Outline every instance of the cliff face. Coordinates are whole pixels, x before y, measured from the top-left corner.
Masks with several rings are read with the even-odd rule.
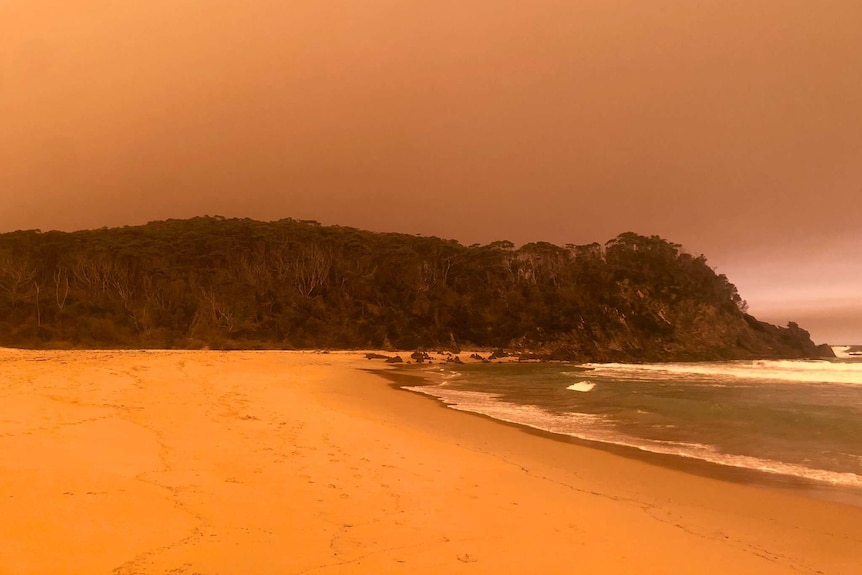
[[[665,315],[669,318],[669,329],[661,336],[625,327],[614,332],[587,336],[568,335],[546,346],[542,350],[548,357],[578,361],[615,362],[710,361],[744,359],[800,359],[836,357],[828,344],[818,345],[811,340],[809,333],[792,323],[787,328],[761,322],[749,314],[727,314],[712,306],[694,305]]]
[[[272,222],[197,218],[152,223],[145,226],[70,233],[18,232],[0,235],[0,345],[43,347],[208,347],[318,348],[495,346],[538,350],[555,357],[596,361],[634,361],[812,357],[821,354],[806,332],[794,324],[781,328],[762,323],[745,313],[745,303],[727,278],[712,271],[703,256],[694,257],[664,239],[625,233],[602,245],[564,246],[536,242],[517,249],[508,241],[467,247],[453,241],[396,234],[382,234],[291,220]]]

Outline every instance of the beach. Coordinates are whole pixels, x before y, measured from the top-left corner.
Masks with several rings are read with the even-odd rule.
[[[435,400],[393,388],[378,372],[392,368],[357,353],[172,351],[0,351],[0,574],[81,573],[147,574],[388,573],[793,573],[856,574],[862,572],[862,507],[762,485],[726,481],[567,442],[440,406]]]

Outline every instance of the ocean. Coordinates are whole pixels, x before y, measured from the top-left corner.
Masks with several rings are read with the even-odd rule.
[[[449,407],[583,441],[734,468],[826,486],[862,491],[862,357],[842,353],[843,357],[827,360],[628,364],[509,363],[474,364],[434,364],[421,370],[428,384],[404,386],[407,390],[433,396]]]

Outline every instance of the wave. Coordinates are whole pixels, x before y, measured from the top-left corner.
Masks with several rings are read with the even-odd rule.
[[[566,389],[574,391],[583,392],[589,392],[594,388],[596,384],[592,382],[588,381],[583,381],[576,383],[569,386]]]
[[[445,385],[454,380],[457,380],[463,376],[463,373],[441,367],[427,373],[440,382],[440,385]]]
[[[696,459],[720,465],[800,478],[842,486],[862,488],[862,476],[848,472],[837,472],[813,468],[764,458],[719,452],[714,446],[696,443],[636,438],[618,433],[610,420],[600,415],[576,413],[555,414],[534,405],[523,405],[502,401],[500,395],[486,392],[459,390],[434,386],[408,386],[403,389],[435,397],[452,409],[485,415],[504,422],[513,423],[552,433],[574,437],[582,440],[634,448],[641,451]]]
[[[858,359],[862,358],[862,351],[859,350],[861,346],[832,346],[832,349],[838,359]]]
[[[762,361],[687,363],[628,364],[615,363],[601,364],[585,364],[592,369],[594,375],[631,379],[675,379],[697,376],[726,381],[733,380],[767,380],[775,382],[830,383],[862,385],[862,362],[832,362],[824,360],[760,360]]]

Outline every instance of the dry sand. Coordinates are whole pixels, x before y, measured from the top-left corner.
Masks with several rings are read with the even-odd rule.
[[[862,573],[862,508],[808,497],[802,494],[702,477],[527,433],[519,429],[440,407],[424,397],[391,389],[382,378],[357,368],[385,368],[356,354],[256,352],[41,352],[0,350],[0,573],[160,574],[447,573],[752,573]]]

